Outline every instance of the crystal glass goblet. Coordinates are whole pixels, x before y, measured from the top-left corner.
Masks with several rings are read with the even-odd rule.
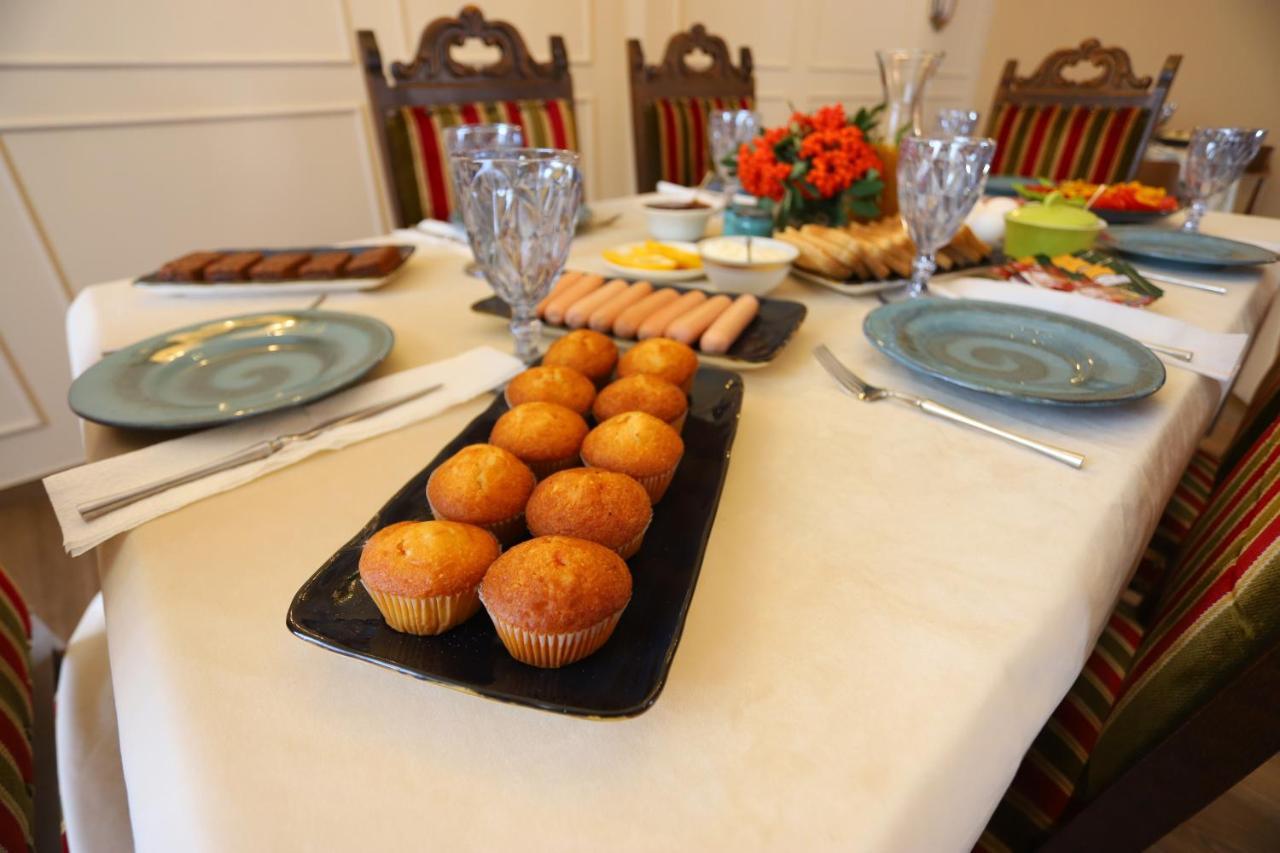
[[[541,327],[535,316],[535,305],[546,295],[567,258],[582,194],[582,175],[577,153],[558,149],[508,148],[469,151],[454,158],[458,195],[471,248],[490,285],[511,308],[511,328],[517,356],[529,364],[540,355]]]
[[[996,145],[993,139],[962,137],[907,137],[901,140],[897,170],[899,210],[916,250],[911,281],[907,295],[913,298],[926,294],[928,280],[936,268],[935,255],[955,234],[982,193]]]
[[[1212,196],[1224,190],[1237,180],[1247,165],[1255,158],[1266,135],[1266,130],[1238,128],[1196,128],[1190,138],[1183,170],[1182,182],[1190,203],[1190,210],[1181,230],[1196,232]]]
[[[728,157],[737,153],[741,145],[751,140],[758,134],[760,127],[760,120],[757,114],[747,109],[735,110],[711,110],[708,123],[714,172],[722,181],[726,198],[726,206],[731,202],[733,195],[741,186],[736,175],[730,175],[724,161]]]
[[[938,125],[941,136],[971,136],[976,131],[979,118],[979,112],[969,110],[952,108],[939,109],[938,116]]]

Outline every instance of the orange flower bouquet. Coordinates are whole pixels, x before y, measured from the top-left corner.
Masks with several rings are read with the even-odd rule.
[[[873,219],[879,216],[878,198],[884,187],[882,160],[866,138],[875,127],[880,108],[862,109],[850,117],[840,105],[828,105],[809,115],[795,112],[787,125],[770,129],[740,148],[732,164],[744,189],[773,208],[776,224],[811,222],[839,226],[854,217]]]

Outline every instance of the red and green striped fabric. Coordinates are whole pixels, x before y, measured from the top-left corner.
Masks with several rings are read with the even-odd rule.
[[[574,112],[570,101],[559,99],[540,101],[480,102],[432,107],[404,107],[386,116],[395,190],[407,225],[428,218],[448,220],[455,206],[454,195],[444,150],[443,133],[446,128],[461,124],[494,123],[500,122],[518,124],[523,130],[525,144],[530,146],[578,150],[578,136]]]
[[[1162,739],[1280,637],[1280,420],[1273,421],[1220,482],[1209,504],[1188,535],[1177,564],[1159,596],[1149,628],[1087,769],[1087,792],[1095,795],[1137,758]]]
[[[29,613],[20,593],[4,569],[0,566],[0,849],[7,851],[29,850],[33,844],[33,803],[34,757],[32,741],[32,690],[30,666],[31,621]]]
[[[655,99],[653,106],[658,145],[660,180],[688,186],[697,185],[706,173],[712,169],[708,123],[708,115],[711,110],[752,109],[752,98],[691,98]]]
[[[990,173],[1047,178],[1055,180],[1078,179],[1099,183],[1129,179],[1141,153],[1138,148],[1150,111],[1130,107],[1116,108],[1092,106],[1038,105],[1004,103],[989,119],[987,134],[998,142]]]

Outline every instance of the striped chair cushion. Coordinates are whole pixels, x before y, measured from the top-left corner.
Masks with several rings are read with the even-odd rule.
[[[1100,183],[1127,179],[1140,153],[1138,146],[1149,116],[1149,110],[1090,106],[1028,105],[1005,103],[989,119],[988,134],[998,142],[990,173],[1061,179],[1080,179]]]
[[[426,218],[448,220],[455,208],[454,195],[444,150],[443,133],[446,128],[462,124],[506,122],[521,125],[526,146],[578,150],[578,136],[572,104],[566,100],[472,103],[432,107],[403,107],[386,117],[395,191],[407,222],[414,223]]]
[[[660,164],[659,174],[662,180],[687,186],[697,185],[707,172],[712,169],[708,124],[708,115],[711,110],[738,109],[750,109],[754,106],[751,98],[686,98],[657,99],[653,104]]]
[[[1129,587],[1143,599],[1159,589],[1185,538],[1206,507],[1218,473],[1219,459],[1198,448],[1171,496]]]
[[[1179,725],[1185,718],[1280,638],[1280,420],[1273,421],[1220,483],[1209,504],[1188,535],[1175,570],[1157,600],[1154,616],[1088,767],[1086,790],[1090,796],[1098,792],[1136,759]]]
[[[34,758],[32,739],[32,689],[30,663],[31,620],[23,598],[4,569],[0,566],[0,849],[7,851],[32,849]]]

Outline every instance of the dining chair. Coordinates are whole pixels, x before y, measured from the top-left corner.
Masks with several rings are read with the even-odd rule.
[[[998,142],[990,173],[1057,179],[1079,179],[1100,183],[1133,180],[1181,61],[1181,54],[1168,56],[1157,78],[1135,76],[1128,52],[1117,46],[1104,47],[1091,37],[1077,47],[1055,50],[1027,77],[1018,76],[1016,59],[1006,61],[988,116],[987,135]],[[1084,63],[1099,70],[1087,79],[1068,79],[1063,72]]]
[[[1122,596],[1082,673],[1034,741],[975,849],[983,851],[1137,850],[1154,843],[1280,751],[1280,393],[1273,393],[1234,441],[1163,578],[1158,578],[1148,607],[1135,606],[1135,595]]]
[[[659,180],[685,185],[697,185],[712,166],[708,130],[708,113],[713,109],[754,109],[755,89],[751,49],[740,47],[738,64],[734,66],[725,39],[708,33],[702,24],[694,24],[690,30],[676,33],[668,41],[660,64],[647,65],[639,39],[628,39],[633,140],[638,192],[651,192]],[[710,58],[704,68],[688,64],[690,56],[699,53]]]
[[[392,62],[388,81],[376,38],[371,30],[358,31],[358,42],[382,165],[397,226],[407,228],[426,218],[448,220],[456,204],[443,148],[443,130],[457,124],[503,122],[521,125],[527,146],[578,150],[578,138],[569,65],[563,38],[554,34],[550,39],[551,61],[544,64],[533,59],[519,31],[507,21],[487,20],[476,6],[465,6],[456,18],[443,17],[430,22],[422,32],[415,55],[410,63]],[[469,40],[478,40],[500,52],[490,65],[477,66],[455,61],[451,52]]]

